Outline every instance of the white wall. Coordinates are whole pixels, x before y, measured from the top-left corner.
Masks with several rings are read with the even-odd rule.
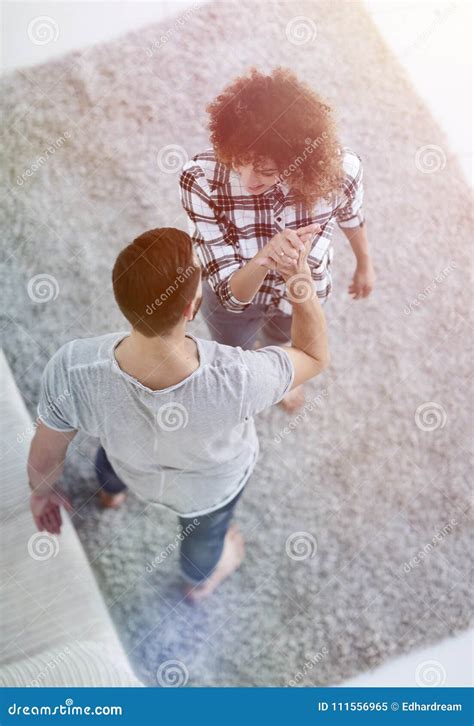
[[[472,130],[473,126],[472,109],[472,22],[473,18],[472,3],[464,0],[365,0],[366,5],[385,39],[407,71],[416,89],[448,136],[451,149],[457,155],[467,179],[472,183]]]

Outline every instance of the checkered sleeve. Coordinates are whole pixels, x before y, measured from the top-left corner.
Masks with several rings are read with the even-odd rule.
[[[360,157],[349,149],[343,149],[343,160],[344,180],[342,186],[341,200],[336,211],[336,219],[339,227],[343,229],[360,227],[364,224],[363,201],[364,194],[363,183],[363,169]]]
[[[184,166],[179,179],[181,201],[187,215],[189,230],[206,277],[222,305],[231,312],[240,313],[251,303],[243,303],[233,296],[230,286],[230,280],[232,276],[243,264],[238,245],[224,225],[219,219],[219,212],[210,198],[210,188],[203,171],[194,161],[190,161]]]

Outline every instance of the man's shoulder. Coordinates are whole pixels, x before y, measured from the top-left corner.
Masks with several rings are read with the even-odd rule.
[[[97,365],[106,360],[110,360],[110,352],[115,342],[128,334],[125,332],[116,332],[98,336],[74,339],[63,344],[56,352],[50,360],[50,365],[62,367],[70,372],[79,367]]]
[[[236,384],[240,376],[239,371],[243,368],[245,359],[245,352],[241,348],[224,344],[211,340],[200,338],[196,339],[200,356],[202,368],[202,373],[207,377],[233,379]]]
[[[289,389],[294,378],[294,368],[290,357],[282,346],[267,346],[256,350],[224,345],[210,341],[202,341],[203,346],[201,349],[205,363],[203,367],[203,378],[195,379],[200,388],[199,395],[215,406],[223,406],[226,410],[243,418],[251,416],[278,402]]]
[[[236,370],[240,369],[243,377],[254,369],[259,370],[264,363],[264,359],[267,361],[273,361],[277,365],[277,359],[287,359],[287,354],[283,347],[277,346],[268,346],[255,350],[249,350],[236,346],[232,346],[219,343],[215,341],[204,339],[198,339],[197,341],[199,348],[204,360],[205,367],[210,368],[226,376],[236,376]]]
[[[213,340],[202,338],[195,338],[202,361],[205,365],[207,367],[215,365],[218,366],[224,361],[229,363],[234,361],[238,363],[241,359],[242,350],[241,348],[219,343]]]

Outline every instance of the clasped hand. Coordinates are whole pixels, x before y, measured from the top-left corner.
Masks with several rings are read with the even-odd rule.
[[[314,236],[322,229],[317,223],[298,228],[297,230],[285,229],[275,235],[256,256],[255,260],[258,265],[265,267],[270,270],[276,270],[286,279],[296,273],[300,268],[302,264],[306,265],[306,259],[310,249]]]

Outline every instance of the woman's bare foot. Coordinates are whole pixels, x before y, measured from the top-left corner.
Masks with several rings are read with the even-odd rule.
[[[285,410],[289,413],[295,412],[302,407],[305,401],[305,394],[303,385],[299,385],[293,389],[284,397],[280,403]]]
[[[127,492],[121,492],[114,494],[105,491],[101,489],[99,493],[99,497],[100,505],[104,508],[118,508],[122,505],[125,500],[127,496]]]
[[[239,567],[244,557],[245,551],[245,547],[243,537],[235,524],[231,524],[225,538],[223,551],[220,559],[215,569],[208,579],[201,585],[194,586],[189,584],[185,584],[185,596],[188,601],[193,603],[198,602],[207,597],[215,590],[217,586]]]

